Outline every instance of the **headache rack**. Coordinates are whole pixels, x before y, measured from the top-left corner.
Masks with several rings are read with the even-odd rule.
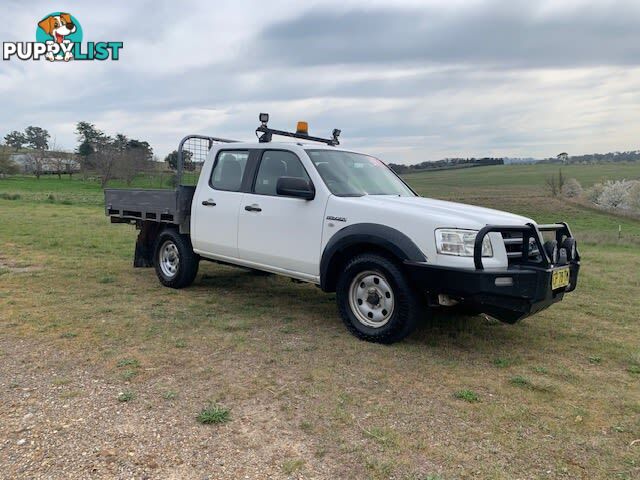
[[[191,205],[195,190],[195,185],[184,185],[182,181],[186,164],[192,165],[195,174],[205,160],[214,143],[232,143],[237,141],[226,139],[200,135],[188,135],[181,140],[177,151],[177,164],[174,189],[166,189],[128,188],[120,189],[112,188],[104,190],[106,215],[111,217],[111,223],[133,223],[140,225],[146,221],[156,222],[179,225],[182,231],[188,231]]]
[[[509,266],[536,266],[544,268],[552,267],[552,262],[544,247],[542,232],[554,232],[556,242],[561,246],[564,240],[573,236],[566,221],[554,224],[544,224],[540,225],[528,224],[519,226],[507,225],[488,225],[481,229],[476,236],[474,244],[474,263],[477,270],[483,270],[482,253],[482,244],[486,235],[491,232],[500,232],[503,239],[507,253]],[[579,260],[579,255],[575,260]]]
[[[192,134],[186,136],[180,141],[178,149],[178,155],[176,173],[176,185],[181,185],[185,166],[185,159],[191,162],[200,164],[204,163],[209,152],[215,143],[238,143],[238,140],[234,140],[208,136]]]

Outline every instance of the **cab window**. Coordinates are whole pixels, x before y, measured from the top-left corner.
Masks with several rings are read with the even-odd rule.
[[[220,151],[217,156],[211,175],[210,184],[214,189],[230,191],[240,191],[242,180],[247,162],[249,152],[245,150],[243,151]]]
[[[291,152],[285,151],[268,150],[263,153],[256,177],[254,189],[254,193],[265,195],[277,195],[276,187],[278,179],[283,176],[290,177],[302,178],[309,181],[310,179],[298,156]]]

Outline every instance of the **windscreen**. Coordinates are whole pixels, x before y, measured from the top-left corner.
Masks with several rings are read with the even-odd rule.
[[[382,161],[371,156],[338,150],[318,150],[310,149],[306,151],[321,177],[331,192],[337,196],[389,195],[406,196],[416,196]]]

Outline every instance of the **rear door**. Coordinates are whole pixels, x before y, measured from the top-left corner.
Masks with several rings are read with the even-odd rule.
[[[238,253],[240,259],[268,267],[275,271],[297,272],[301,278],[318,277],[319,273],[320,250],[324,213],[327,197],[318,191],[314,200],[279,196],[276,191],[276,184],[279,177],[285,176],[309,179],[309,175],[297,154],[288,150],[263,150],[251,191],[244,195],[239,212],[238,239]]]
[[[250,154],[250,150],[223,149],[218,151],[210,174],[206,181],[202,178],[196,191],[194,213],[196,218],[192,222],[192,242],[195,251],[204,256],[238,258],[238,215],[243,199],[243,184]]]

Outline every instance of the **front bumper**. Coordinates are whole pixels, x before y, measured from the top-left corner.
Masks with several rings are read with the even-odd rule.
[[[565,294],[576,289],[580,265],[579,254],[572,260],[562,264],[552,264],[543,247],[541,231],[554,231],[559,241],[572,236],[567,223],[538,226],[530,225],[518,227],[508,226],[487,226],[480,231],[476,238],[476,253],[480,253],[483,237],[490,232],[517,231],[523,233],[523,245],[528,245],[528,237],[533,238],[538,245],[542,257],[535,261],[529,260],[528,252],[523,251],[522,263],[499,269],[483,269],[481,255],[475,255],[475,270],[470,270],[433,265],[425,262],[404,261],[405,267],[411,279],[418,288],[432,294],[445,294],[458,300],[480,313],[484,313],[507,323],[514,323],[521,319],[534,314],[561,300]],[[553,290],[551,283],[553,271],[568,267],[570,271],[569,286]]]

